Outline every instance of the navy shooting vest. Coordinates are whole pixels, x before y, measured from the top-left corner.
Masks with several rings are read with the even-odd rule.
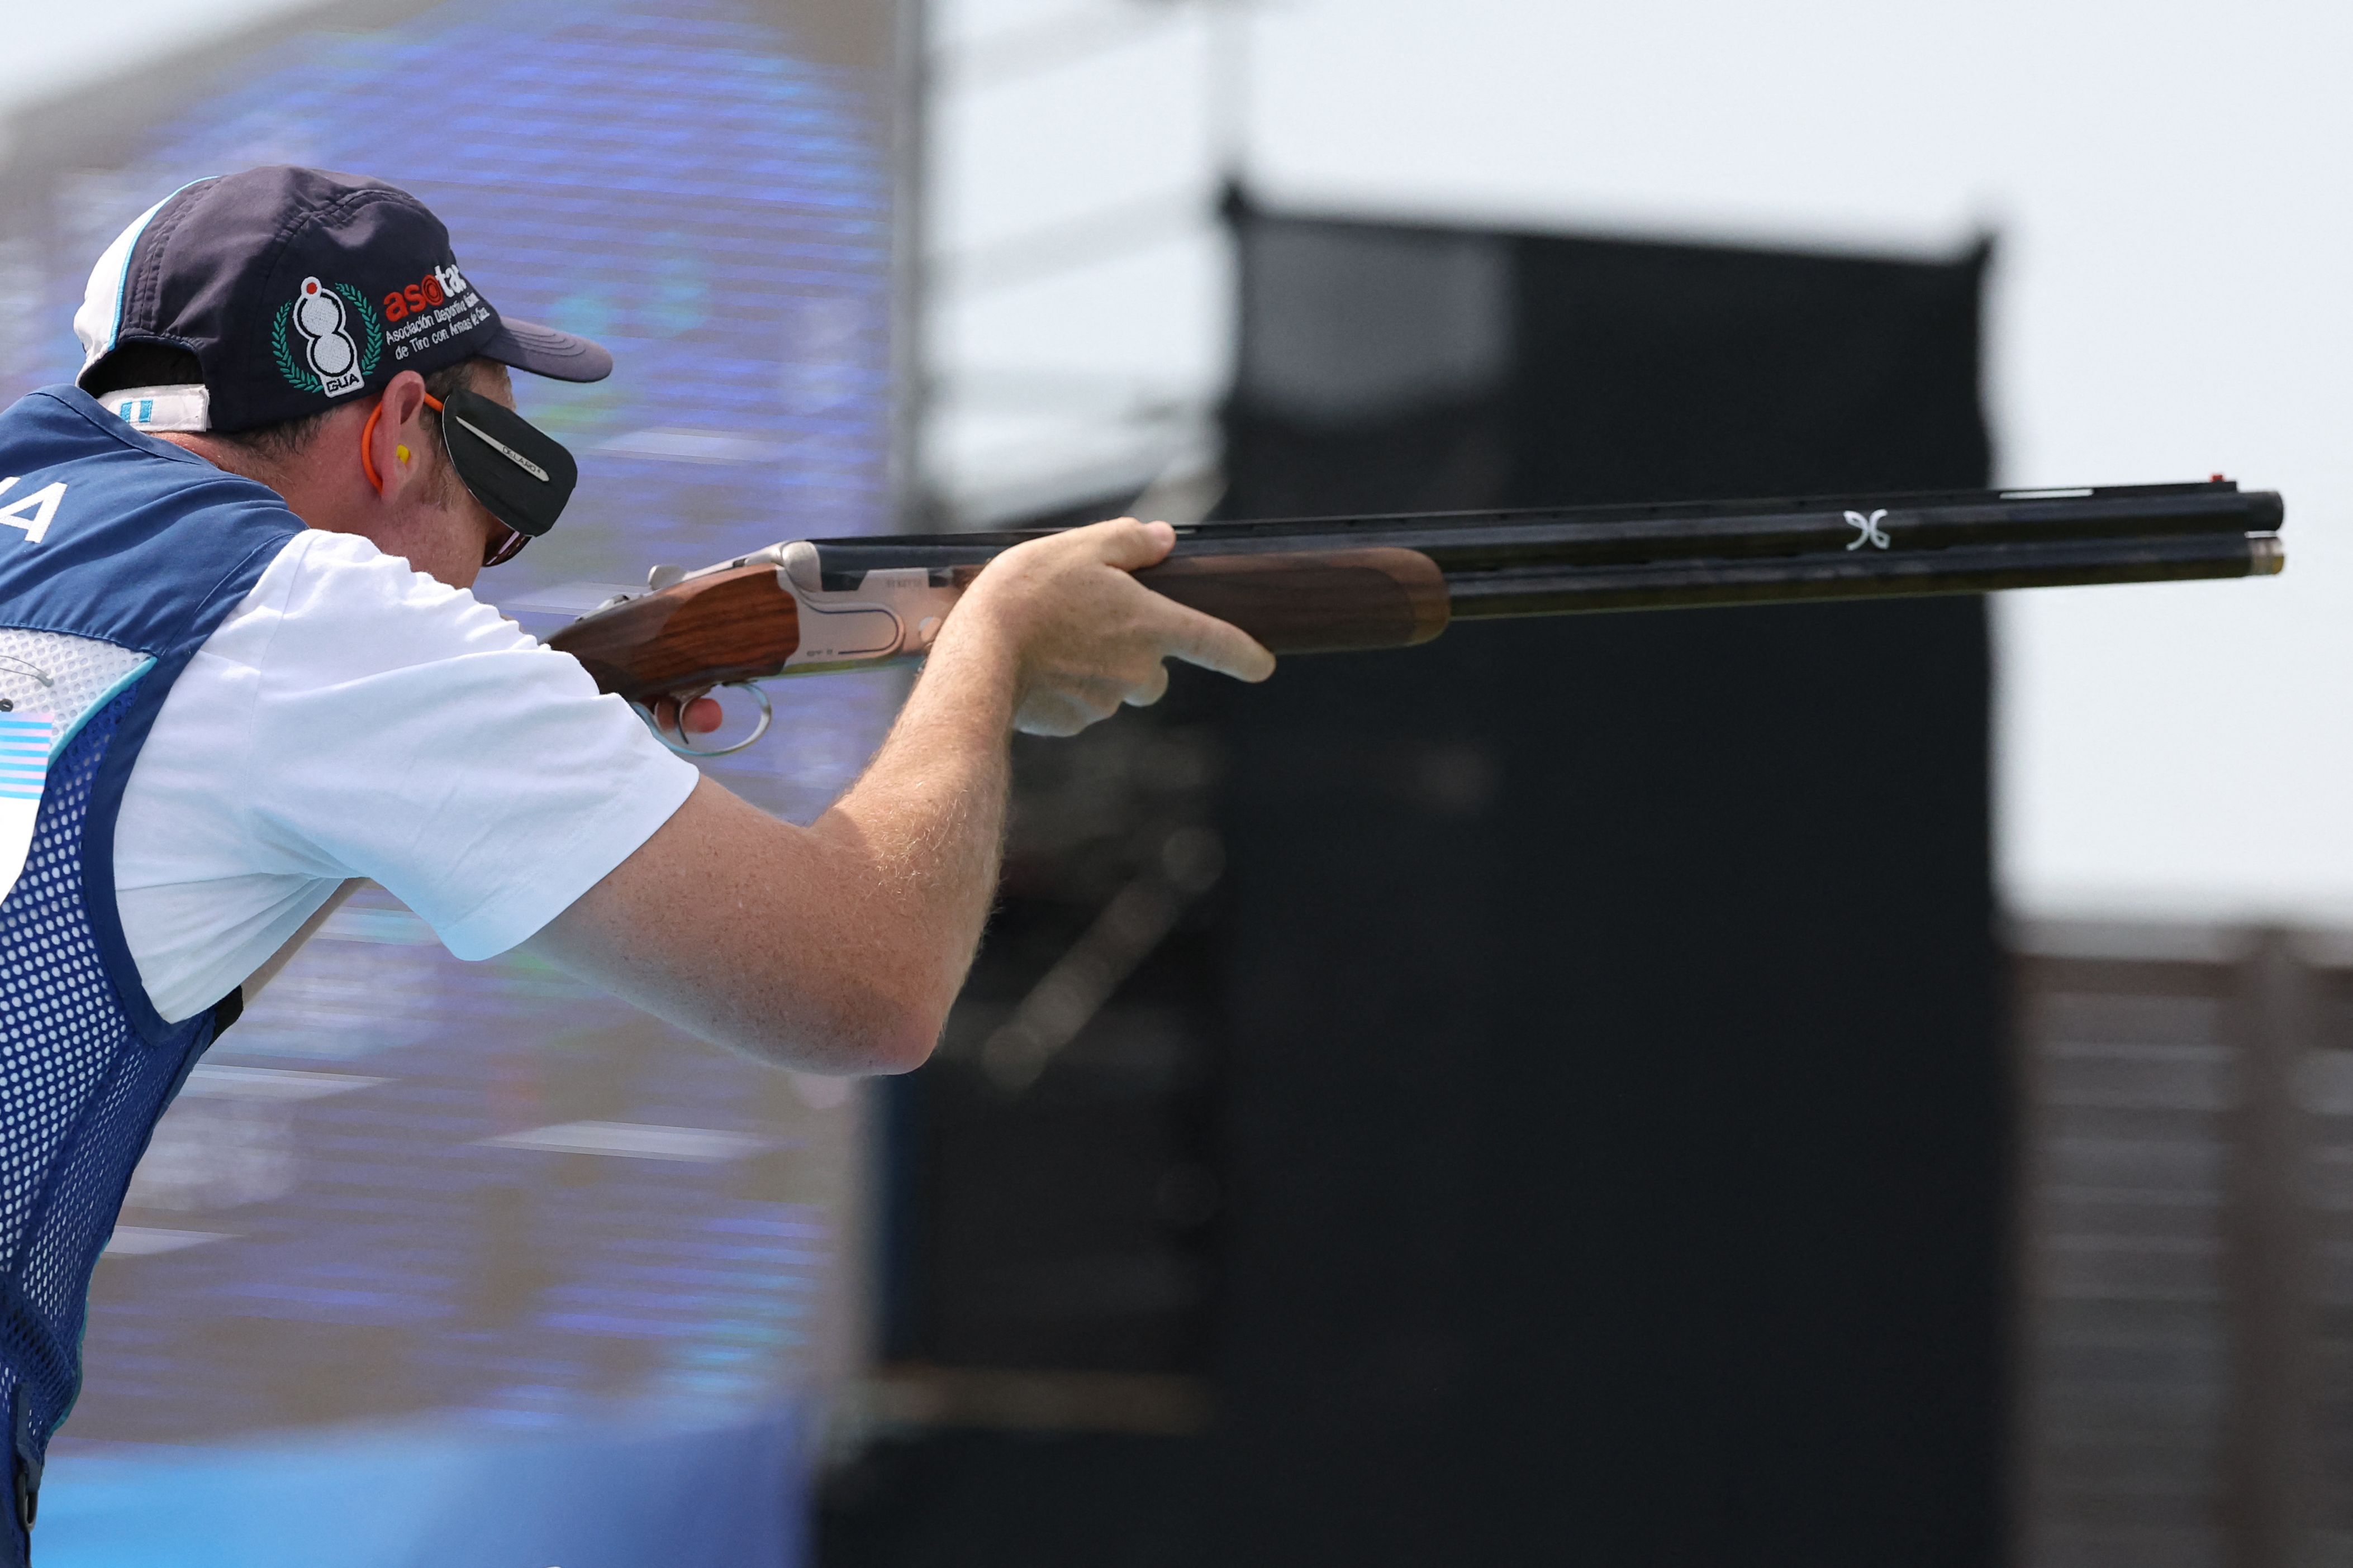
[[[153,1128],[199,1055],[235,1016],[238,996],[174,1025],[152,1007],[121,932],[115,899],[114,825],[132,764],[169,689],[193,655],[302,525],[272,490],[135,431],[82,391],[58,386],[29,395],[0,415],[0,1405],[12,1483],[0,1499],[9,1548],[0,1561],[24,1564],[47,1443],[76,1399],[90,1278]]]

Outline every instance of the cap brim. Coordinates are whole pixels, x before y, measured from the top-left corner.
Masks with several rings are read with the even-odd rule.
[[[596,342],[546,326],[501,316],[498,330],[475,352],[482,356],[538,375],[568,382],[587,383],[606,379],[615,367],[612,353]]]

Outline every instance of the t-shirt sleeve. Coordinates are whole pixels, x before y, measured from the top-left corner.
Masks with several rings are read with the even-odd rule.
[[[268,598],[251,605],[254,669],[248,821],[287,870],[374,879],[421,916],[459,958],[481,959],[509,949],[539,930],[638,848],[686,800],[700,774],[659,744],[620,698],[600,694],[575,659],[546,647],[467,592],[449,588],[353,537],[315,533],[296,542],[270,570]]]

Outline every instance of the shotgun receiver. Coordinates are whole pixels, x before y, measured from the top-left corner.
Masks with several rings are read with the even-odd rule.
[[[1210,523],[1181,528],[1170,558],[1135,575],[1154,590],[1240,626],[1277,655],[1409,647],[1436,637],[1451,620],[2274,574],[2284,568],[2282,498],[2219,479],[2209,483],[2035,490],[1968,491]],[[765,733],[771,712],[756,681],[921,658],[964,589],[994,555],[1047,530],[787,542],[694,572],[657,566],[645,591],[617,596],[554,634],[551,645],[575,655],[600,686],[646,710],[728,685],[749,685],[763,705],[759,728],[732,752]]]

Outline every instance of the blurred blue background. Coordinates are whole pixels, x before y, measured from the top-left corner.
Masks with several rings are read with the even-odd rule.
[[[208,1057],[157,1135],[97,1279],[83,1396],[55,1451],[38,1533],[46,1564],[796,1562],[804,1426],[848,1331],[835,1274],[854,1196],[846,1087],[776,1073],[694,1043],[519,958],[459,964],[406,910],[367,896],[344,910]],[[79,368],[68,324],[91,258],[137,213],[191,178],[266,162],[364,172],[417,192],[449,224],[459,263],[502,311],[595,335],[615,350],[619,374],[598,386],[520,385],[524,409],[580,453],[584,482],[564,528],[482,585],[522,617],[561,618],[659,560],[698,563],[783,537],[867,531],[886,521],[891,324],[890,92],[879,63],[746,0],[510,0],[326,17],[244,37],[207,70],[178,62],[90,106],[128,138],[117,162],[16,151],[5,312],[25,328],[0,375],[9,397]],[[887,720],[892,687],[856,679],[783,693],[792,735],[729,766],[730,785],[786,816],[811,816],[855,774]]]

